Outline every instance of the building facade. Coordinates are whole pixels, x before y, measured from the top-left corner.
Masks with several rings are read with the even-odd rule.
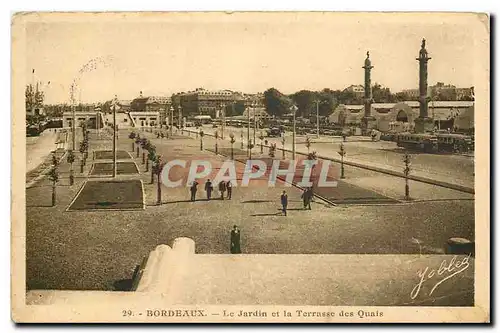
[[[224,90],[210,91],[202,88],[198,88],[193,91],[177,93],[172,96],[172,104],[176,112],[181,107],[183,117],[192,117],[198,115],[208,115],[214,118],[217,117],[221,109],[230,104],[245,100],[245,97],[242,93],[229,90]]]
[[[139,96],[131,101],[130,108],[130,112],[135,113],[142,113],[140,112],[148,113],[148,116],[140,117],[138,118],[146,118],[144,119],[140,119],[139,123],[145,122],[149,124],[149,123],[164,124],[168,123],[167,116],[170,111],[172,104],[172,98],[165,96],[143,96],[141,91]],[[158,113],[158,116],[150,116],[157,113]]]
[[[365,94],[365,89],[363,85],[350,85],[350,86],[344,89],[344,91],[353,93],[357,98],[363,98]]]
[[[376,120],[376,129],[385,132],[412,131],[415,126],[415,120],[419,115],[419,110],[420,106],[418,101],[407,101],[398,103],[376,103],[372,104],[371,114]],[[456,128],[462,130],[469,130],[474,128],[474,101],[429,101],[429,116],[433,121],[436,129]],[[329,117],[329,122],[345,126],[353,126],[360,127],[362,123],[364,105],[346,105],[340,104]]]

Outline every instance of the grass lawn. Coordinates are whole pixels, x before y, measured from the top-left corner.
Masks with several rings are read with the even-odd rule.
[[[85,210],[108,209],[143,209],[143,190],[141,180],[106,181],[102,180],[103,181],[89,181],[84,184],[82,189],[78,194],[75,201],[70,205],[69,210]]]
[[[113,152],[110,150],[106,150],[102,151],[95,151],[94,154],[96,160],[107,159],[113,159]],[[123,150],[117,150],[117,159],[131,159],[129,153]]]
[[[104,163],[94,163],[90,175],[94,176],[95,175],[112,175],[113,167],[113,163],[109,162]],[[139,172],[135,163],[133,162],[117,162],[117,174],[136,174]]]

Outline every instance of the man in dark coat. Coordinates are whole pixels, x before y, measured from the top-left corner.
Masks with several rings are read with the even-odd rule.
[[[311,210],[312,188],[306,188],[302,194],[304,209],[307,209]]]
[[[196,195],[198,183],[195,179],[192,184],[190,188],[191,196],[191,201],[195,201],[196,199]]]
[[[207,194],[207,200],[210,200],[211,196],[211,193],[213,189],[212,183],[211,183],[210,179],[208,179],[205,184],[205,190]]]
[[[236,224],[235,226],[234,224],[232,231],[231,229],[231,237],[230,252],[233,254],[237,254],[241,253],[240,242],[240,231]]]
[[[221,195],[221,200],[224,200],[224,193],[226,190],[226,183],[224,181],[220,181],[222,182],[219,182],[218,188]]]
[[[230,180],[228,180],[226,184],[227,194],[227,199],[229,199],[230,200],[232,196],[232,184]]]
[[[281,199],[282,211],[284,214],[284,216],[287,216],[287,209],[288,201],[288,197],[285,190],[284,192],[283,190],[282,196],[281,194]]]

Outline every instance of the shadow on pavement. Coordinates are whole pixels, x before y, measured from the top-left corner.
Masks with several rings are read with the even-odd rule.
[[[268,216],[277,216],[283,214],[280,212],[276,213],[270,213],[254,214],[249,215],[253,217]]]

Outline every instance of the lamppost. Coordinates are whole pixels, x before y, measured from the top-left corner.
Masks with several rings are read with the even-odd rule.
[[[233,145],[235,142],[234,135],[235,134],[231,133],[228,135],[230,136],[231,150],[231,160],[234,160],[234,152]]]
[[[340,146],[340,150],[338,152],[341,157],[341,174],[340,178],[343,179],[345,178],[344,171],[344,157],[346,154],[346,153],[343,142],[341,142]]]
[[[224,139],[224,132],[226,123],[225,120],[225,105],[223,104],[221,104],[222,123],[221,130],[221,139]]]
[[[178,110],[178,127],[182,129],[183,128],[182,111],[182,107],[183,106],[179,105]]]
[[[170,124],[169,124],[170,136],[172,139],[173,131],[173,117],[174,109],[172,105],[170,108]]]
[[[200,150],[203,150],[203,139],[204,133],[202,129],[201,128],[199,132],[200,138]]]
[[[256,129],[257,125],[256,110],[257,102],[254,101],[252,104],[254,122],[253,131],[253,140],[252,144],[255,145],[256,141]]]
[[[250,142],[250,107],[247,107],[247,156],[251,157]]]
[[[281,143],[282,143],[282,156],[284,160],[285,158],[285,134],[283,131]]]
[[[72,120],[72,150],[75,151],[76,145],[76,132],[75,134],[76,128],[76,114],[75,99],[74,92],[75,94],[76,85],[76,81],[74,81],[71,86],[71,100]]]
[[[214,134],[215,142],[215,153],[217,156],[218,152],[218,143],[219,135],[217,129]]]
[[[296,138],[295,140],[296,134],[296,112],[298,109],[298,108],[294,103],[290,108],[291,111],[293,116],[293,124],[292,143],[292,160],[295,160],[295,144]]]
[[[315,101],[316,105],[316,125],[317,137],[319,140],[320,135],[319,130],[319,100],[317,100]]]
[[[241,130],[240,135],[241,147],[242,151],[244,149],[243,138],[243,130]]]

